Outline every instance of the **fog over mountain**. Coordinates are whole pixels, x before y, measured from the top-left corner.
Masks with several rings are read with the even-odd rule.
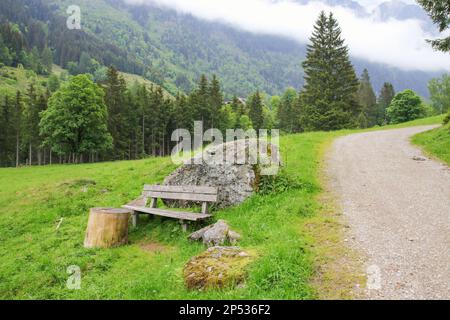
[[[328,0],[318,1],[298,0],[294,1],[280,0],[213,0],[127,0],[127,2],[136,4],[151,3],[168,8],[174,9],[182,13],[188,13],[205,20],[225,23],[250,32],[288,37],[300,43],[307,43],[314,23],[321,10],[333,11],[339,21],[353,57],[406,70],[435,71],[450,70],[450,60],[447,54],[433,51],[425,40],[437,36],[431,32],[425,15],[420,15],[421,7],[407,5],[399,1],[395,1],[390,4],[383,3],[376,9],[370,13],[357,2],[349,0]]]

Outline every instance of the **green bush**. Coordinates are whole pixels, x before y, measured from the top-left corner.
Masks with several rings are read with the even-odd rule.
[[[425,117],[426,115],[426,110],[422,101],[420,97],[413,91],[408,89],[404,91],[397,94],[394,98],[392,102],[387,110],[387,115],[388,119],[391,124],[396,124],[410,121]]]
[[[450,110],[449,112],[445,118],[443,124],[446,125],[450,123]]]

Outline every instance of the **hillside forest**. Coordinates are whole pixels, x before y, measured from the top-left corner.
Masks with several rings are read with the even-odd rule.
[[[357,76],[338,23],[333,14],[322,12],[318,18],[306,54],[306,58],[298,68],[298,78],[304,77],[301,89],[287,88],[283,95],[273,95],[258,88],[245,98],[237,92],[229,98],[219,77],[213,74],[200,76],[194,87],[180,75],[177,88],[163,88],[163,81],[158,80],[158,67],[104,40],[99,42],[87,32],[57,27],[66,21],[64,17],[55,15],[48,4],[37,0],[24,5],[21,1],[1,1],[0,10],[0,166],[43,165],[57,163],[74,163],[139,159],[150,156],[167,156],[176,142],[170,140],[172,132],[180,127],[193,131],[194,121],[203,121],[204,128],[233,129],[279,129],[286,134],[310,131],[327,131],[354,128],[366,128],[404,122],[432,115],[448,113],[450,80],[448,74],[429,82],[430,104],[426,102],[413,90],[396,91],[392,83],[385,82],[377,96],[368,70]],[[140,75],[152,82],[127,81],[120,71]],[[27,78],[20,86],[18,77]]]

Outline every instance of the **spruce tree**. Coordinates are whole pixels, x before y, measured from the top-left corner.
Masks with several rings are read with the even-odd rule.
[[[16,96],[14,107],[13,121],[14,125],[15,141],[15,164],[17,168],[20,164],[20,147],[22,131],[22,118],[23,106],[22,95],[20,91],[17,91]]]
[[[383,125],[387,123],[386,115],[386,111],[395,96],[395,91],[393,85],[390,83],[384,83],[377,101],[378,107],[377,105],[378,111],[377,121],[378,125]]]
[[[35,84],[31,81],[27,90],[26,101],[24,112],[24,139],[28,147],[28,164],[32,166],[33,160],[33,149],[40,145],[39,132],[39,120],[40,122],[39,113],[43,110],[39,110],[38,97],[36,90]]]
[[[279,122],[279,128],[287,133],[298,132],[299,128],[300,112],[299,110],[298,95],[296,90],[292,88],[288,88],[282,97],[277,110],[277,114]]]
[[[211,116],[211,125],[213,128],[217,128],[221,126],[220,120],[220,115],[219,111],[221,110],[223,103],[223,92],[222,94],[220,83],[215,74],[213,77],[209,86],[209,100]]]
[[[104,89],[105,91],[105,102],[108,112],[108,129],[113,138],[113,159],[117,159],[121,160],[129,158],[130,131],[131,131],[129,119],[130,110],[127,110],[127,105],[125,104],[126,84],[123,78],[114,67],[109,67],[107,74],[107,78]]]
[[[4,43],[2,35],[0,33],[0,63],[2,63],[7,66],[9,66],[12,64],[13,60],[9,49]]]
[[[348,48],[341,37],[341,30],[332,13],[327,17],[322,11],[316,23],[308,48],[306,59],[303,64],[305,75],[305,84],[302,94],[302,105],[301,124],[304,130],[332,130],[355,127],[361,109],[357,102],[358,80],[349,58]]]
[[[178,94],[174,103],[174,116],[177,129],[186,129],[192,132],[194,123],[192,108],[188,102],[188,98],[182,93],[178,93]]]
[[[193,91],[189,98],[189,102],[192,106],[194,111],[194,121],[203,121],[204,128],[211,128],[212,124],[210,103],[209,88],[209,83],[206,75],[202,75],[198,84],[197,89]]]
[[[264,119],[263,110],[263,103],[261,95],[259,91],[259,90],[248,100],[250,100],[249,105],[249,116],[255,130],[259,131],[258,130],[263,128]]]
[[[42,65],[43,69],[43,73],[48,75],[52,73],[53,61],[53,55],[51,50],[47,47],[45,47],[42,52],[41,55]]]
[[[0,128],[3,128],[0,132],[0,166],[9,166],[13,165],[14,153],[14,127],[12,122],[14,113],[12,101],[8,95],[5,95],[1,105],[0,112]]]
[[[358,92],[358,101],[362,109],[362,113],[364,114],[366,121],[365,127],[374,127],[377,123],[377,118],[378,114],[376,96],[373,89],[370,79],[369,73],[367,69],[364,69],[363,73],[361,77]]]

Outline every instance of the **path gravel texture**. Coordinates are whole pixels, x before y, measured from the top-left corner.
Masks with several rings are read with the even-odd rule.
[[[354,249],[358,250],[365,260],[365,269],[368,277],[366,293],[368,299],[450,299],[450,170],[448,166],[428,158],[417,148],[409,144],[410,137],[418,133],[433,129],[433,125],[403,129],[355,134],[337,139],[329,155],[328,164],[330,187],[334,190],[343,210],[345,222],[349,228],[347,243]]]

